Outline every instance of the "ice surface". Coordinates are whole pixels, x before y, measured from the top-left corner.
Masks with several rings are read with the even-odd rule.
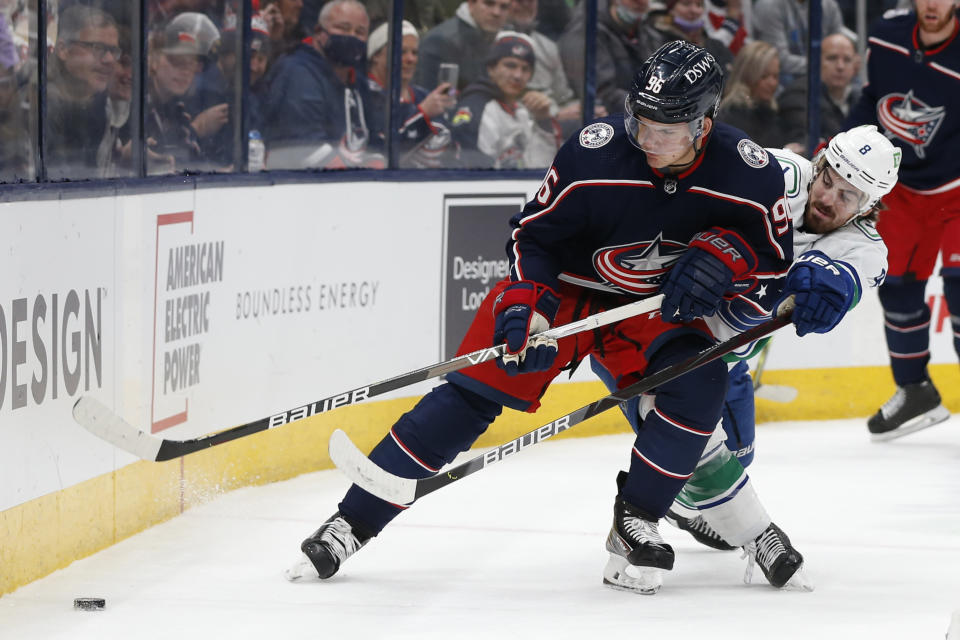
[[[273,485],[235,491],[0,598],[0,639],[208,638],[532,638],[699,638],[722,639],[943,638],[960,598],[960,416],[892,443],[871,444],[863,420],[764,424],[758,429],[757,458],[750,471],[769,512],[804,554],[814,593],[777,591],[764,583],[742,584],[745,562],[738,552],[712,551],[664,523],[660,530],[678,551],[676,566],[656,596],[639,596],[600,585],[617,470],[628,465],[631,437],[623,435],[546,442],[424,498],[353,558],[329,581],[291,584],[281,574],[297,556],[300,541],[332,513],[348,482],[336,471],[318,472]],[[105,596],[105,612],[74,611],[74,597]]]

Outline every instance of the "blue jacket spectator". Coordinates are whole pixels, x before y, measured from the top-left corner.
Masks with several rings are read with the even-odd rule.
[[[264,131],[268,152],[267,168],[338,168],[368,166],[383,166],[382,148],[383,114],[373,108],[373,102],[364,73],[368,19],[363,5],[353,0],[331,0],[321,11],[318,27],[310,43],[299,45],[292,53],[277,60],[269,74],[269,88],[264,105]]]

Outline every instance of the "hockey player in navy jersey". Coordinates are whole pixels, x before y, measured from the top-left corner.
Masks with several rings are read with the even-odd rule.
[[[790,215],[794,228],[793,243],[795,262],[787,277],[787,289],[796,292],[797,306],[793,319],[798,335],[830,332],[859,301],[866,290],[881,286],[885,272],[887,250],[874,225],[880,201],[895,186],[902,152],[871,125],[862,125],[836,135],[812,163],[788,150],[768,149],[783,169]],[[757,563],[772,585],[812,589],[812,584],[802,571],[803,558],[783,531],[773,523],[758,497],[746,468],[752,459],[754,432],[753,388],[745,361],[741,360],[730,371],[731,384],[725,403],[722,431],[718,429],[704,451],[696,470],[667,514],[667,520],[692,534],[697,540],[713,548],[730,550],[743,546],[749,559],[747,581]],[[749,345],[740,353],[748,358],[755,350],[755,345]],[[706,320],[710,324],[723,321],[718,315]]]
[[[740,330],[768,319],[793,258],[791,229],[779,165],[740,132],[713,120],[722,91],[723,73],[709,52],[681,40],[662,46],[640,69],[626,101],[626,114],[590,123],[562,146],[535,197],[513,219],[507,250],[511,264],[510,276],[496,285],[484,301],[459,349],[460,354],[505,341],[509,353],[501,359],[452,373],[397,422],[370,454],[370,460],[392,473],[410,478],[430,476],[475,442],[504,408],[533,412],[553,378],[591,354],[620,387],[713,345],[717,337],[704,320],[723,306]],[[673,568],[674,550],[659,535],[658,524],[693,471],[718,421],[727,384],[727,366],[715,360],[661,386],[632,448],[629,471],[618,474],[604,583],[638,593],[656,593],[662,582],[662,572]],[[339,510],[301,544],[302,557],[287,573],[289,579],[333,577],[343,563],[407,507],[383,501],[353,485],[339,504]],[[593,332],[553,341],[527,338],[533,334],[659,291],[664,294],[660,314],[632,318]]]
[[[889,250],[889,273],[879,293],[884,312],[886,338],[896,392],[867,423],[873,440],[889,440],[946,420],[950,415],[927,372],[931,313],[925,301],[925,286],[933,271],[938,252],[942,255],[943,292],[950,315],[955,349],[960,356],[960,155],[955,150],[960,131],[960,26],[955,0],[915,0],[915,11],[890,11],[874,25],[868,43],[868,84],[850,115],[848,125],[874,123],[904,151],[899,183],[884,200],[887,210],[881,212],[877,227]]]

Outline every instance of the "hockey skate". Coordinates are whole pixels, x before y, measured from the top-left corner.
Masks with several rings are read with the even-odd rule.
[[[744,555],[749,559],[743,581],[749,585],[752,581],[754,565],[759,565],[768,582],[776,588],[785,588],[806,591],[813,591],[813,585],[803,570],[803,558],[799,551],[793,548],[787,535],[776,525],[771,523],[760,535],[743,547]]]
[[[676,511],[672,509],[666,513],[665,520],[675,527],[691,534],[697,541],[706,546],[719,550],[726,551],[735,550],[736,548],[725,541],[706,521],[703,517],[699,514],[692,518],[686,518]]]
[[[613,588],[649,595],[655,594],[662,585],[662,572],[673,568],[675,555],[671,546],[665,543],[659,533],[657,522],[645,513],[617,497],[614,507],[614,521],[606,542],[606,550],[611,554],[603,573],[603,583]]]
[[[302,557],[284,573],[289,581],[298,581],[305,578],[317,578],[324,580],[333,576],[343,562],[366,544],[371,536],[360,531],[337,512],[332,516],[316,531],[301,544]]]
[[[867,423],[873,441],[884,441],[894,439],[937,424],[950,418],[950,413],[941,403],[941,397],[931,380],[927,379],[920,382],[898,387],[895,393]]]

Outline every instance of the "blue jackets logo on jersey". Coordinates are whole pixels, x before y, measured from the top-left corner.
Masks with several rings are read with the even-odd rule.
[[[654,241],[634,243],[617,247],[601,248],[595,252],[593,262],[597,273],[612,286],[627,292],[638,294],[653,294],[658,290],[663,277],[672,265],[686,249],[686,244],[663,239],[661,233]]]
[[[925,158],[925,149],[931,142],[946,114],[944,107],[931,107],[913,96],[912,90],[906,94],[892,93],[883,96],[877,103],[878,120],[887,132],[911,145],[918,158]]]

